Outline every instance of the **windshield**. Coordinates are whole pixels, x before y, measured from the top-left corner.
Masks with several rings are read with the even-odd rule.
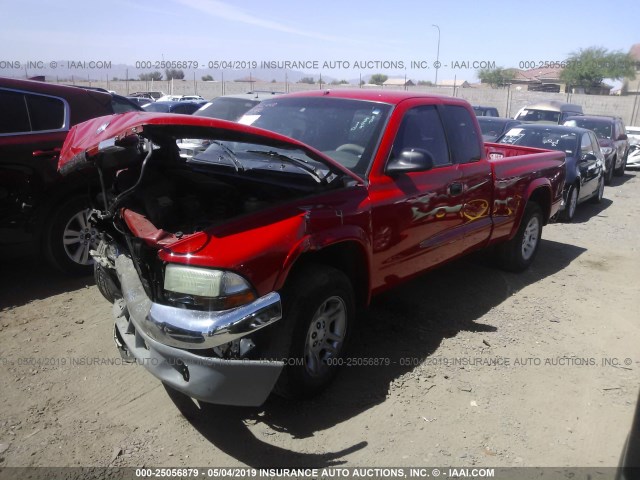
[[[577,134],[550,130],[530,129],[517,127],[509,130],[504,136],[499,139],[498,143],[524,146],[545,149],[562,151],[568,154],[573,155],[577,147]]]
[[[294,97],[265,100],[248,112],[239,122],[276,132],[298,140],[319,150],[347,168],[360,175],[364,175],[368,170],[378,143],[381,132],[391,109],[391,105],[367,101],[325,97]]]
[[[599,139],[611,139],[613,136],[613,127],[612,123],[594,120],[584,119],[573,119],[565,122],[565,126],[570,126],[579,127],[594,131],[594,132]]]
[[[208,144],[199,151],[194,151],[192,156],[181,155],[189,162],[223,166],[231,168],[237,172],[248,170],[264,170],[268,172],[281,172],[285,174],[306,175],[312,178],[318,183],[331,181],[334,176],[325,164],[308,156],[303,150],[278,148],[254,143],[207,140]]]
[[[540,122],[553,123],[558,124],[560,119],[560,112],[554,111],[543,110],[527,109],[523,109],[516,117],[517,121],[518,120],[529,122]]]
[[[206,104],[193,114],[196,116],[201,116],[232,121],[236,121],[240,119],[243,114],[259,103],[259,100],[244,99],[238,98],[227,98],[219,97]]]

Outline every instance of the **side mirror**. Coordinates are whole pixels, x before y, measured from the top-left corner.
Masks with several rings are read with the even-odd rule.
[[[597,158],[594,154],[590,153],[589,153],[582,155],[581,160],[582,161],[596,161],[597,159]]]
[[[628,140],[628,138],[627,134],[620,134],[617,138],[617,140]]]
[[[401,151],[399,155],[389,160],[386,169],[386,173],[391,176],[405,173],[425,171],[430,170],[434,165],[434,161],[432,156],[428,151],[421,149],[406,149]]]

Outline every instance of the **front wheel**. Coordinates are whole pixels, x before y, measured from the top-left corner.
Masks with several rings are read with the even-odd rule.
[[[93,268],[93,260],[89,253],[91,249],[96,249],[99,241],[97,230],[87,221],[90,211],[88,199],[78,196],[67,200],[54,211],[45,230],[44,243],[44,253],[50,264],[64,273],[82,275],[89,275]]]
[[[520,226],[515,236],[510,240],[498,246],[498,252],[500,264],[502,268],[509,271],[518,272],[522,271],[529,267],[533,261],[537,253],[541,237],[543,218],[542,212],[539,206],[535,203],[527,203]]]
[[[352,285],[347,276],[340,270],[324,265],[312,265],[299,270],[289,281],[283,293],[284,315],[283,321],[293,326],[289,346],[284,351],[287,361],[274,392],[286,397],[297,398],[306,398],[316,395],[326,388],[333,379],[342,360],[355,319],[355,303]]]
[[[616,162],[616,158],[613,158],[610,165],[605,173],[605,182],[606,186],[611,184],[615,169]]]
[[[572,221],[574,217],[578,202],[578,189],[575,185],[571,185],[567,194],[566,204],[564,209],[560,215],[561,220],[568,223]]]

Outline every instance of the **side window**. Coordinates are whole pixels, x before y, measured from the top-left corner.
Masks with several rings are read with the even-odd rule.
[[[589,134],[585,132],[582,136],[581,143],[581,156],[582,156],[589,153],[593,153],[593,150],[592,141]]]
[[[25,132],[30,132],[31,130],[24,94],[16,92],[4,91],[0,91],[0,105],[2,105],[2,112],[0,115],[0,134],[16,133]]]
[[[39,95],[25,94],[26,98],[33,131],[58,130],[65,127],[65,106],[63,101],[57,98],[48,97]]]
[[[409,110],[405,114],[397,134],[392,150],[392,155],[396,157],[402,150],[409,149],[420,149],[425,150],[431,154],[435,166],[446,165],[450,163],[446,138],[441,120],[437,110],[435,106],[420,106]]]
[[[459,106],[448,105],[444,107],[444,121],[452,153],[454,163],[467,163],[479,160],[482,156],[482,142],[475,127],[472,116],[466,108]]]

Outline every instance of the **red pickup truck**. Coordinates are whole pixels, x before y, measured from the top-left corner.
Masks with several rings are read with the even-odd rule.
[[[368,305],[372,296],[464,254],[494,245],[501,266],[514,272],[527,268],[536,255],[543,225],[559,210],[564,183],[564,153],[541,150],[511,157],[508,145],[499,145],[501,159],[488,159],[472,106],[460,99],[403,92],[337,90],[291,94],[264,101],[248,112],[239,124],[200,117],[136,113],[104,117],[73,127],[61,152],[59,168],[63,174],[85,168],[98,169],[103,186],[90,220],[102,234],[99,248],[94,252],[96,282],[103,295],[114,303],[116,344],[124,357],[141,364],[171,388],[204,402],[259,406],[273,390],[289,396],[311,396],[326,387],[334,375],[354,327],[356,311]],[[176,143],[183,138],[200,138],[206,149],[182,154]]]

